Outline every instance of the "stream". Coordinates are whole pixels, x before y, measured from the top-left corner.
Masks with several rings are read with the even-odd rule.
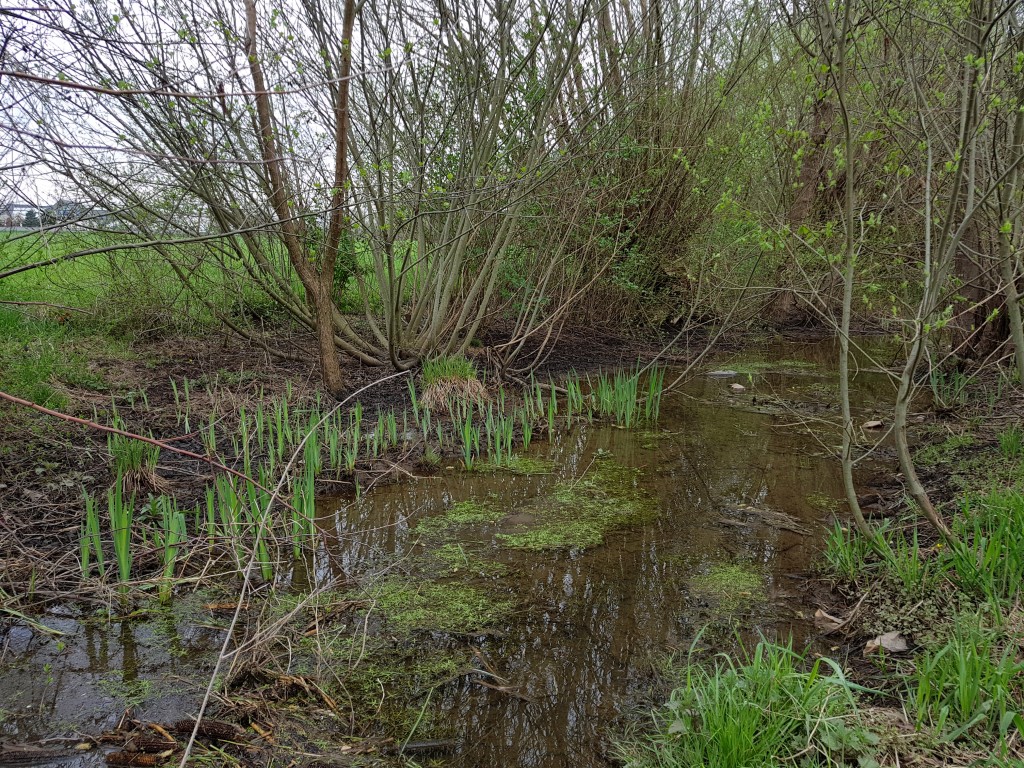
[[[415,637],[430,647],[468,655],[477,674],[458,674],[409,701],[417,726],[409,739],[444,741],[437,764],[465,767],[588,768],[611,765],[610,741],[632,719],[646,719],[661,671],[671,662],[682,665],[691,646],[729,651],[764,637],[802,646],[813,639],[813,625],[801,592],[802,578],[822,546],[822,531],[839,508],[843,490],[835,451],[838,405],[833,342],[772,342],[759,350],[716,360],[705,368],[734,369],[735,377],[699,376],[665,397],[657,427],[628,430],[588,423],[556,436],[535,435],[524,472],[443,470],[431,477],[373,488],[359,499],[322,499],[318,504],[321,547],[291,573],[289,588],[294,592],[352,576],[384,589],[400,576],[408,583],[458,585],[502,608],[484,630],[438,629],[407,616]],[[86,622],[74,611],[46,613],[40,623],[65,634],[49,637],[17,624],[0,635],[0,741],[22,743],[113,728],[128,704],[139,718],[166,721],[186,716],[196,707],[224,632],[217,623],[201,620],[200,600],[184,597],[161,616],[110,623]],[[865,420],[891,399],[891,386],[883,375],[862,372],[855,381],[857,418]],[[103,764],[101,755],[93,753],[36,765],[90,766]],[[566,506],[601,523],[581,528],[564,515]],[[387,619],[363,623],[390,632]],[[352,632],[356,622],[330,630]]]

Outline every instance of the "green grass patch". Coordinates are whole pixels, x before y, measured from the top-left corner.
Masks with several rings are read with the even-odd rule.
[[[916,659],[910,688],[912,708],[916,715],[918,727],[929,726],[939,734],[942,741],[955,741],[976,730],[978,737],[998,733],[1001,743],[1015,733],[1024,736],[1024,661],[1019,660],[1013,643],[990,627],[976,613],[959,616],[948,639],[940,645],[927,650]]]
[[[713,665],[690,663],[685,667],[683,683],[673,691],[667,704],[654,714],[655,732],[647,738],[630,740],[618,746],[618,754],[628,768],[747,768],[778,765],[829,766],[869,759],[878,738],[858,722],[856,702],[851,687],[838,666],[824,658],[810,662],[790,648],[761,642],[747,660],[741,663],[721,655]]]
[[[99,353],[117,354],[117,348],[101,339],[82,339],[70,329],[56,321],[31,317],[18,311],[0,307],[0,389],[43,406],[60,408],[67,404],[67,398],[60,390],[60,385],[93,391],[107,391],[108,384],[104,377],[90,368],[89,356]]]
[[[822,567],[822,571],[854,584],[869,571],[869,564],[873,563],[874,549],[870,540],[860,535],[852,526],[837,520],[833,524],[826,535]]]
[[[424,360],[422,368],[422,381],[425,388],[446,381],[469,381],[478,379],[476,367],[470,360],[463,356],[442,356]]]
[[[951,524],[957,540],[923,544],[914,517],[901,524],[881,525],[873,542],[837,524],[826,539],[825,569],[863,593],[857,621],[861,635],[870,637],[896,630],[920,649],[909,665],[905,656],[879,661],[882,669],[896,675],[892,693],[903,700],[896,704],[912,715],[925,747],[939,757],[964,748],[1005,757],[1008,744],[1024,735],[1024,632],[1021,628],[1019,605],[1024,585],[1024,494],[1014,487],[966,495]],[[990,446],[975,449],[971,440],[958,437],[939,446],[939,456],[964,461],[962,450],[982,467],[1004,460],[1010,452]]]
[[[966,591],[985,599],[995,606],[1016,601],[1024,589],[1024,494],[1015,489],[1003,489],[975,497],[969,496],[964,499],[962,513],[954,520],[954,529],[961,541],[947,550],[946,557],[955,575],[957,583]]]
[[[1001,432],[998,436],[998,440],[1001,452],[1005,458],[1013,460],[1019,459],[1024,453],[1024,432],[1019,425],[1015,424]]]

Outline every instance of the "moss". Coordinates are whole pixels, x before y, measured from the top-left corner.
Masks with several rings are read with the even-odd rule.
[[[503,517],[504,513],[496,509],[491,503],[469,500],[458,502],[445,512],[438,515],[420,520],[415,527],[416,532],[423,536],[437,537],[454,529],[465,526],[495,523]]]
[[[754,569],[740,564],[713,564],[707,573],[692,578],[689,583],[692,592],[697,596],[714,601],[722,609],[733,610],[765,599],[763,576]]]
[[[806,496],[807,503],[814,509],[823,512],[832,512],[836,511],[839,505],[839,501],[832,496],[819,492],[812,492]]]
[[[389,627],[398,631],[411,631],[420,629],[459,633],[466,633],[482,629],[499,621],[511,612],[513,605],[510,601],[499,600],[484,590],[462,584],[425,581],[414,583],[398,578],[390,578],[375,585],[365,596],[374,600],[378,611],[384,616]]]
[[[537,523],[527,526],[520,526],[520,530],[498,534],[497,539],[506,546],[533,551],[568,549],[584,549],[600,545],[609,531],[649,521],[657,515],[657,507],[636,487],[640,470],[625,467],[607,459],[596,460],[587,474],[575,480],[556,484],[551,493],[524,510],[537,518]]]
[[[548,474],[553,471],[555,465],[552,461],[517,455],[512,455],[499,462],[491,460],[475,463],[472,471],[489,472],[505,472],[518,475]]]

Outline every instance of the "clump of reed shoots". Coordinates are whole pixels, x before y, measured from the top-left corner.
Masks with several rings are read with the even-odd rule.
[[[105,577],[105,564],[100,534],[99,519],[95,498],[87,492],[84,495],[85,513],[86,517],[81,530],[80,541],[80,550],[81,564],[83,577],[89,577],[91,569],[91,561],[94,557],[100,577]]]
[[[156,474],[156,469],[160,452],[159,447],[138,439],[118,434],[110,434],[108,438],[108,449],[112,458],[115,472],[121,479],[124,493],[129,495],[142,492],[152,492],[165,495],[171,491],[168,481]],[[124,424],[115,416],[114,423],[115,428],[124,430]]]
[[[161,530],[157,536],[158,545],[162,551],[162,560],[163,568],[159,588],[159,600],[163,603],[169,602],[172,595],[179,548],[185,543],[187,536],[185,518],[184,514],[179,510],[175,501],[165,496],[161,496],[151,502],[151,506],[160,511]]]
[[[126,590],[126,585],[130,581],[133,561],[132,540],[132,527],[134,515],[134,496],[129,496],[126,502],[123,490],[124,485],[123,480],[119,473],[116,484],[107,492],[108,504],[108,514],[111,526],[114,550],[118,568],[119,579],[122,585],[122,590]]]
[[[474,364],[463,356],[441,356],[424,361],[422,370],[423,394],[418,402],[428,409],[437,409],[453,401],[482,403],[487,397],[486,389],[480,380]]]

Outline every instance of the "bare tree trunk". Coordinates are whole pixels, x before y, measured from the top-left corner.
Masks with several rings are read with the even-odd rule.
[[[307,300],[311,305],[316,328],[322,380],[327,391],[336,398],[343,397],[345,390],[345,382],[341,372],[339,353],[334,341],[332,292],[337,243],[333,252],[325,255],[326,267],[319,272],[309,260],[304,242],[304,223],[294,217],[288,194],[287,170],[280,157],[275,131],[272,105],[260,63],[257,38],[258,25],[255,0],[245,0],[247,30],[247,51],[255,92],[255,100],[262,155],[268,175],[269,195],[283,230],[285,246],[290,260],[305,288]],[[346,22],[349,35],[351,35],[351,19],[347,17]],[[346,3],[346,13],[351,12],[351,0]],[[338,214],[339,209],[337,205],[332,215]],[[342,141],[339,150],[345,149]]]
[[[1021,206],[1020,169],[1015,166],[1000,192],[999,205],[999,250],[1000,272],[1009,321],[1010,334],[1014,347],[1015,363],[1019,381],[1024,385],[1024,331],[1017,282],[1019,278],[1019,258],[1016,252],[1020,245],[1022,234]],[[1018,91],[1018,106],[1011,132],[1009,159],[1010,163],[1020,163],[1024,150],[1024,100],[1024,85]],[[1018,39],[1023,34],[1018,32]]]
[[[843,300],[840,328],[839,385],[843,424],[841,461],[843,483],[848,506],[860,533],[871,540],[875,534],[865,519],[857,496],[853,475],[854,459],[853,455],[855,428],[852,415],[849,386],[850,334],[854,284],[858,251],[858,222],[856,203],[856,186],[854,177],[857,145],[853,124],[846,100],[848,80],[851,3],[845,4],[841,25],[837,25],[827,4],[822,7],[827,30],[823,30],[831,40],[826,49],[834,51],[834,59],[830,61],[843,129],[847,179],[843,211],[845,232],[844,237]],[[819,117],[816,104],[816,120]]]
[[[798,177],[796,194],[790,209],[789,220],[791,224],[798,225],[807,221],[810,217],[824,174],[826,159],[826,144],[833,119],[833,105],[825,98],[815,99],[812,116],[812,126]]]

